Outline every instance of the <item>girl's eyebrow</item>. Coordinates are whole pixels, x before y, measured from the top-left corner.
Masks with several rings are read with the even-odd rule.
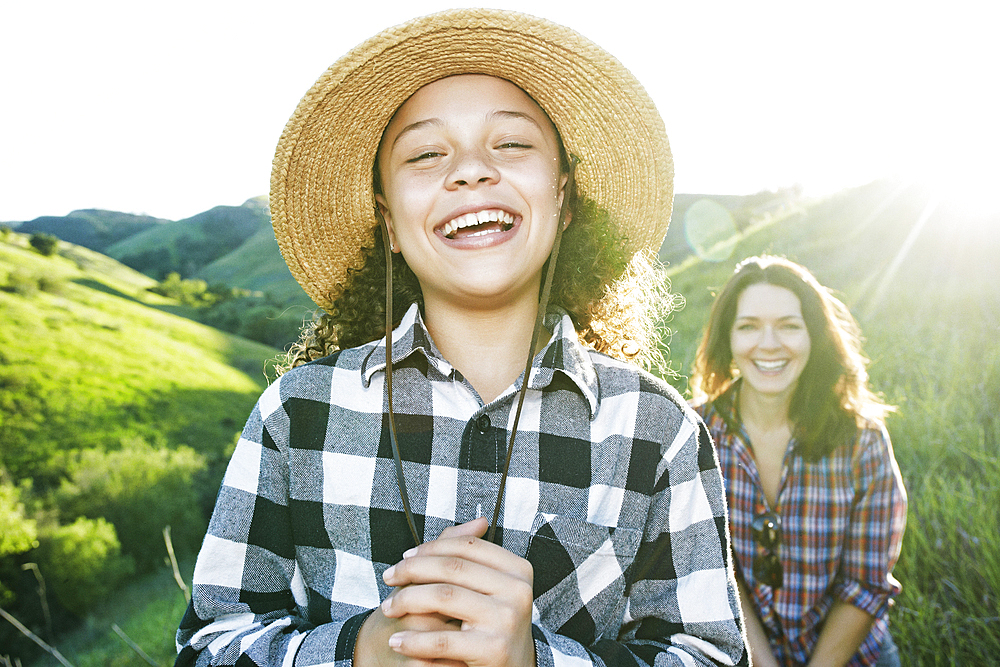
[[[541,130],[541,126],[535,118],[530,114],[518,111],[499,110],[488,113],[487,120],[493,120],[509,118],[526,120]],[[390,148],[394,147],[405,134],[428,126],[439,126],[443,124],[442,120],[438,118],[430,118],[417,121],[408,125],[400,130],[394,139]]]
[[[524,112],[516,111],[499,110],[490,113],[488,116],[489,120],[506,118],[521,119],[525,119],[541,130],[541,126],[535,118],[530,114]]]
[[[394,138],[390,148],[393,148],[406,133],[428,126],[439,126],[443,124],[441,120],[437,118],[429,118],[412,123],[401,129]]]

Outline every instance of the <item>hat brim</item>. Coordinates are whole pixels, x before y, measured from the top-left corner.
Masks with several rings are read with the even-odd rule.
[[[380,137],[396,110],[420,87],[446,76],[469,73],[486,74],[506,79],[523,89],[544,109],[557,128],[567,151],[581,159],[576,174],[579,191],[606,211],[634,250],[658,250],[669,224],[673,197],[673,163],[663,122],[651,99],[633,75],[609,53],[569,28],[525,14],[499,10],[463,9],[432,14],[386,30],[360,44],[331,66],[305,94],[282,133],[273,162],[270,207],[275,236],[291,273],[317,305],[328,310],[351,268],[360,268],[362,248],[372,246],[376,221],[372,174]]]

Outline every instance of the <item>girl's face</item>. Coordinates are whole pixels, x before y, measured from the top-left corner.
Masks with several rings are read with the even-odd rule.
[[[419,280],[427,306],[441,299],[477,308],[502,306],[523,298],[536,304],[543,266],[553,245],[566,177],[560,172],[559,145],[555,129],[543,110],[518,87],[502,79],[484,75],[462,75],[445,78],[424,86],[399,108],[384,134],[377,161],[384,193],[376,197],[397,251],[401,251]]]
[[[755,283],[746,288],[738,298],[736,315],[730,334],[730,344],[733,359],[745,383],[744,389],[767,395],[779,395],[790,400],[809,358],[811,347],[811,340],[803,317],[799,298],[789,289],[766,283]]]

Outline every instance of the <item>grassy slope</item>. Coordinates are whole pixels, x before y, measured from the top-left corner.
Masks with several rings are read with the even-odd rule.
[[[35,425],[32,436],[60,447],[78,447],[99,444],[131,433],[153,439],[162,434],[169,443],[190,445],[198,449],[217,447],[220,441],[229,442],[264,383],[263,361],[276,353],[271,348],[239,339],[172,314],[172,304],[145,291],[154,281],[100,255],[63,243],[66,256],[46,258],[28,249],[0,243],[0,276],[13,271],[55,279],[59,284],[54,293],[41,291],[30,297],[0,291],[5,324],[0,333],[0,349],[4,358],[3,376],[26,385],[44,401],[50,421]]]
[[[269,226],[260,230],[238,248],[200,270],[195,277],[202,279],[210,284],[221,283],[229,286],[267,293],[280,301],[298,303],[314,308],[312,302],[291,275],[282,257],[272,230]]]
[[[138,437],[159,446],[191,445],[212,464],[224,462],[247,415],[265,383],[263,368],[278,351],[207,328],[170,312],[182,310],[168,300],[145,291],[156,282],[105,256],[61,242],[59,256],[43,257],[28,247],[26,235],[12,234],[0,244],[0,285],[8,284],[12,273],[23,283],[44,276],[52,288],[27,294],[0,290],[0,384],[12,400],[0,416],[3,462],[15,478],[58,474],[56,451],[90,447],[113,449],[122,441]],[[165,665],[172,659],[172,631],[183,612],[184,602],[166,568],[150,578],[126,587],[107,608],[96,610],[80,632],[56,641],[74,664],[135,664],[137,658],[110,629],[115,622]],[[166,556],[163,545],[150,545]]]

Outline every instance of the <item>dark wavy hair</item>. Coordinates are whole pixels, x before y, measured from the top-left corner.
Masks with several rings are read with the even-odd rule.
[[[788,417],[794,424],[799,453],[810,459],[817,459],[827,455],[855,433],[858,427],[867,422],[882,423],[886,415],[894,409],[875,395],[869,387],[867,370],[868,360],[862,352],[860,328],[847,307],[815,278],[806,268],[785,258],[763,255],[742,261],[716,298],[697,353],[691,380],[692,392],[696,403],[717,401],[721,414],[734,414],[733,393],[729,390],[739,375],[733,363],[730,338],[740,295],[751,285],[764,283],[788,289],[798,297],[811,343],[810,355],[792,398]]]

